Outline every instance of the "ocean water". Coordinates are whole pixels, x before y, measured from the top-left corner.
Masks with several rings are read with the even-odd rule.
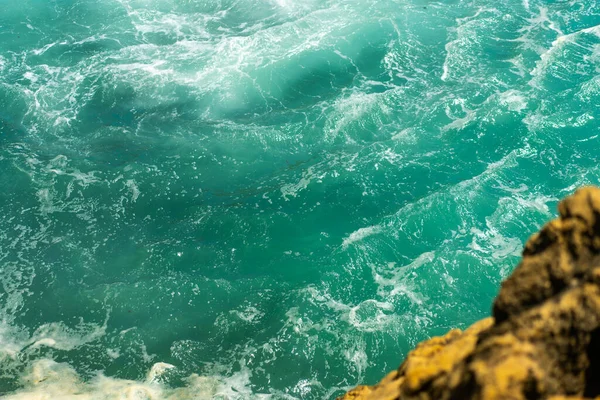
[[[600,3],[595,1],[477,0],[1,0],[0,9],[0,396],[9,399],[282,399],[331,399],[358,384],[372,384],[399,365],[409,350],[420,341],[486,317],[500,283],[517,265],[525,239],[556,214],[556,202],[579,186],[600,181]]]

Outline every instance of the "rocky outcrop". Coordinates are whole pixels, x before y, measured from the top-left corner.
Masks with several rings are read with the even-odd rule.
[[[465,331],[453,330],[444,336],[431,339],[420,344],[407,357],[399,369],[391,373],[375,386],[361,386],[341,397],[345,400],[398,399],[578,399],[600,397],[600,188],[585,187],[559,204],[560,216],[546,225],[525,244],[522,261],[511,276],[503,284],[493,306],[493,317],[478,322]]]

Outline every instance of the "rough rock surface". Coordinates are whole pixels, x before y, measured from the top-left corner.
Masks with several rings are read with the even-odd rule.
[[[493,306],[493,317],[478,322],[463,332],[455,329],[442,337],[433,338],[420,344],[407,357],[399,369],[391,373],[375,386],[360,386],[340,398],[345,400],[388,399],[578,399],[600,397],[600,188],[585,187],[559,204],[560,217],[550,222],[528,240],[523,251],[523,259],[510,278],[504,282]]]

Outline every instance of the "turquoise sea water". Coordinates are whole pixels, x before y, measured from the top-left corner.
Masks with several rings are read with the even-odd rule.
[[[71,393],[78,398],[329,399],[360,383],[373,384],[398,365],[415,343],[487,316],[500,283],[516,265],[525,239],[555,214],[556,202],[579,186],[599,181],[600,5],[597,1],[370,0],[1,0],[0,23],[0,393],[24,399],[44,394],[56,399]]]

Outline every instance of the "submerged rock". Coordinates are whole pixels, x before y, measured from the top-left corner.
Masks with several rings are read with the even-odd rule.
[[[493,317],[477,322],[465,331],[453,330],[442,337],[433,338],[418,345],[407,357],[398,370],[392,372],[375,386],[360,386],[340,398],[344,400],[389,399],[566,399],[593,398],[600,395],[600,188],[585,187],[559,204],[560,217],[547,224],[526,243],[521,263],[503,284],[493,306]]]

